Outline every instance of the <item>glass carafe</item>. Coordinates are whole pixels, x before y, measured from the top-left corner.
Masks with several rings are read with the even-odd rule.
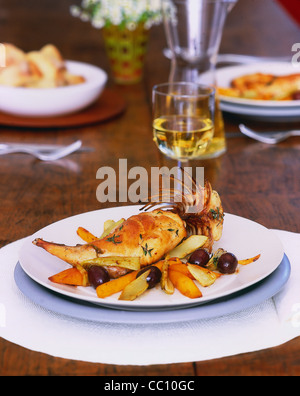
[[[171,69],[169,78],[170,82],[197,82],[202,84],[215,86],[216,82],[216,65],[225,22],[228,14],[238,0],[163,0],[164,20],[165,30],[168,46],[168,52],[171,59]],[[215,130],[213,139],[206,152],[203,158],[214,158],[219,156],[226,151],[226,142],[223,118],[219,103],[218,97],[216,94],[215,119]]]

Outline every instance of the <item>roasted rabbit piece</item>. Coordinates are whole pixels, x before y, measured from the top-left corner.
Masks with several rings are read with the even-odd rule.
[[[186,236],[186,229],[183,221],[178,215],[168,211],[156,210],[148,213],[142,213],[133,216],[126,220],[118,227],[105,237],[88,244],[73,247],[47,242],[41,239],[35,239],[34,244],[45,249],[47,251],[72,265],[99,257],[117,256],[122,257],[140,257],[140,263],[142,267],[158,261],[169,251],[177,246]],[[116,277],[125,274],[128,270],[117,267],[107,267],[111,277]]]
[[[158,202],[150,202],[144,207],[142,212],[129,218],[119,225],[106,236],[84,245],[68,246],[45,241],[37,238],[33,243],[55,256],[73,265],[100,257],[116,256],[121,257],[139,257],[141,266],[142,267],[155,263],[176,247],[186,237],[193,234],[204,235],[208,237],[207,248],[211,250],[214,241],[221,239],[224,215],[221,201],[218,194],[212,190],[210,184],[206,183],[204,188],[198,188],[190,195],[183,196],[183,202],[170,202],[165,206],[149,211]],[[124,275],[129,270],[118,267],[107,267],[111,278],[115,278]],[[189,213],[189,209],[202,201],[202,211]]]

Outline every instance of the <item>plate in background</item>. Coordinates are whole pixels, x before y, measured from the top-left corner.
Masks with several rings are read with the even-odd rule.
[[[284,120],[296,121],[300,120],[300,101],[274,101],[252,100],[240,98],[233,98],[225,96],[220,96],[221,110],[236,114],[260,118],[263,119]],[[271,62],[265,63],[261,62],[256,64],[242,65],[220,68],[217,72],[217,85],[220,87],[230,87],[231,81],[240,76],[255,73],[265,73],[277,75],[287,75],[300,73],[300,69],[297,69],[292,63],[284,62]]]

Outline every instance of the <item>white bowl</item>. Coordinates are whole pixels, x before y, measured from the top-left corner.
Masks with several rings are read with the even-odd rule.
[[[71,61],[66,62],[68,71],[73,74],[85,77],[86,81],[82,84],[70,86],[44,89],[0,86],[0,111],[18,116],[33,117],[45,117],[60,116],[80,111],[95,102],[102,92],[107,82],[107,74],[101,69],[95,66],[86,63]]]

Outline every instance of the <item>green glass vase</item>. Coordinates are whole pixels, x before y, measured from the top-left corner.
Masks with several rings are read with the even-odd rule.
[[[106,50],[109,60],[113,77],[116,83],[121,84],[133,84],[139,82],[143,78],[145,56],[147,51],[147,47],[149,36],[149,31],[145,28],[143,24],[139,24],[134,30],[129,30],[129,29],[117,26],[111,26],[103,28],[103,36]]]

